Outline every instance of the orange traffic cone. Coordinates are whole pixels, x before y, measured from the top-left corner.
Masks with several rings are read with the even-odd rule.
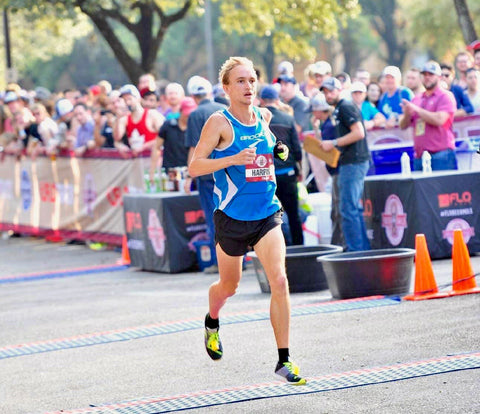
[[[476,287],[475,275],[472,269],[468,250],[463,238],[462,230],[456,229],[454,232],[454,238],[452,252],[453,274],[452,278],[453,290],[448,293],[452,296],[476,293],[480,293],[480,288]]]
[[[446,297],[450,295],[446,292],[439,292],[435,279],[430,257],[427,246],[426,239],[424,234],[417,234],[415,240],[415,248],[416,252],[415,261],[415,281],[414,294],[405,296],[403,300],[421,300]]]
[[[125,235],[123,235],[122,244],[122,258],[117,261],[117,264],[124,265],[130,265],[131,263],[128,247],[127,236]]]

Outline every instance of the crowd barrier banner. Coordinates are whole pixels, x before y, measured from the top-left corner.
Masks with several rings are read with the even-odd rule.
[[[385,129],[383,128],[378,128],[368,131],[367,135],[367,139],[370,150],[379,145],[398,144],[413,145],[413,130],[411,127],[403,130],[398,127]],[[452,128],[456,138],[467,138],[480,137],[480,114],[478,115],[474,115],[455,118]]]
[[[0,231],[12,230],[16,232],[49,237],[98,241],[121,245],[124,228],[122,198],[125,193],[143,193],[143,180],[144,170],[150,160],[142,157],[125,159],[115,150],[94,150],[79,158],[67,154],[54,157],[39,156],[35,160],[25,157],[18,158],[7,154],[0,159]]]

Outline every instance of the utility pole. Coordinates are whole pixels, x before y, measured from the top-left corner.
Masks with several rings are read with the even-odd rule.
[[[5,42],[6,64],[6,83],[13,82],[17,82],[17,76],[16,72],[13,67],[12,63],[11,54],[10,34],[9,25],[8,12],[8,8],[5,7],[3,10],[3,16],[4,36]]]
[[[206,45],[207,65],[207,76],[209,80],[213,84],[217,83],[215,75],[214,64],[214,52],[213,48],[212,27],[211,4],[211,0],[205,0],[205,41]]]

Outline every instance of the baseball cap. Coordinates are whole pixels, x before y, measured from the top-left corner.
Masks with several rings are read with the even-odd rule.
[[[318,94],[314,96],[313,96],[310,101],[310,105],[307,112],[318,111],[325,111],[330,109],[330,105],[327,103],[325,98],[323,94]]]
[[[187,90],[190,95],[206,95],[212,92],[213,88],[211,83],[207,79],[197,75],[191,77],[187,83]]]
[[[322,60],[321,61],[317,61],[313,66],[311,71],[315,74],[325,75],[331,73],[332,71],[331,65],[327,62]]]
[[[139,92],[141,97],[144,98],[145,96],[155,94],[156,96],[156,91],[153,90],[149,87],[144,87],[146,88],[142,88]]]
[[[277,71],[279,75],[289,75],[289,76],[293,75],[294,71],[294,68],[292,63],[288,61],[284,61],[280,62],[277,68]]]
[[[331,91],[337,89],[341,90],[342,88],[341,82],[336,78],[334,77],[330,77],[326,79],[325,79],[322,84],[320,90],[327,89]]]
[[[98,85],[93,85],[89,87],[89,90],[93,96],[97,96],[101,94],[101,87]]]
[[[260,98],[263,99],[271,100],[275,100],[279,98],[279,93],[277,88],[273,85],[267,85],[262,88],[262,89],[260,93]]]
[[[437,62],[433,61],[427,61],[423,66],[421,72],[422,74],[426,72],[429,73],[439,76],[441,76],[442,72],[440,66]]]
[[[11,91],[8,91],[5,96],[4,99],[4,103],[8,104],[8,103],[16,101],[20,98],[18,96],[15,92]]]
[[[295,78],[293,76],[287,75],[282,75],[277,78],[277,83],[284,82],[295,84],[297,83]]]
[[[197,107],[197,105],[194,99],[190,97],[186,97],[184,98],[183,98],[180,104],[180,112],[184,113],[186,115],[190,115],[190,113],[194,111]]]
[[[58,116],[58,117],[62,117],[67,114],[73,111],[74,107],[72,103],[67,99],[63,98],[59,100],[58,100],[55,106],[56,112]]]
[[[47,88],[39,86],[40,87],[36,87],[34,91],[35,93],[35,98],[39,100],[46,100],[50,99],[51,95],[51,93]]]
[[[132,84],[126,84],[120,88],[120,96],[122,96],[128,94],[129,94],[137,98],[139,98],[141,97],[139,92],[137,88]]]
[[[213,86],[213,95],[215,98],[219,97],[223,97],[225,96],[225,92],[221,83],[218,83]]]
[[[475,51],[480,49],[480,40],[476,40],[472,42],[467,46],[468,51],[469,50]]]
[[[366,93],[366,87],[364,83],[359,81],[356,81],[352,83],[351,88],[350,87],[351,92],[362,92]]]
[[[389,75],[395,78],[396,79],[401,79],[401,73],[400,69],[396,66],[386,66],[383,71],[382,74],[385,75]]]

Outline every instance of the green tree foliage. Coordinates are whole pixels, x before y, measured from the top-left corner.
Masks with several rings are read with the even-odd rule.
[[[8,6],[14,11],[18,9],[27,10],[34,15],[51,15],[60,17],[73,16],[79,11],[88,16],[109,45],[117,59],[127,73],[131,80],[136,80],[141,74],[152,70],[159,50],[165,35],[169,27],[176,22],[184,18],[194,4],[193,0],[176,1],[170,0],[126,0],[122,1],[112,0],[68,0],[64,1],[52,0],[13,0],[9,1],[1,0],[0,5]],[[128,34],[136,40],[136,47],[130,50],[123,39]]]
[[[357,0],[298,0],[294,1],[280,0],[233,0],[221,2],[221,16],[220,21],[222,29],[228,33],[254,34],[261,38],[271,36],[273,40],[273,50],[275,54],[294,59],[307,58],[313,60],[316,56],[316,50],[311,43],[312,37],[316,34],[321,34],[328,39],[338,34],[339,25],[345,24],[348,18],[358,16],[360,9]]]
[[[13,65],[20,75],[28,72],[32,62],[37,62],[40,67],[48,62],[52,56],[67,56],[71,51],[75,40],[84,36],[91,32],[92,27],[86,16],[81,16],[76,20],[74,25],[72,20],[67,18],[60,20],[53,19],[49,16],[37,16],[35,18],[30,14],[22,12],[18,12],[9,16],[10,35],[12,50],[11,52]],[[4,41],[0,42],[0,50],[2,57],[5,56]],[[5,79],[4,73],[5,67],[0,64],[0,79]],[[0,20],[0,26],[3,34],[3,20]]]
[[[418,48],[429,51],[433,58],[440,60],[445,59],[449,59],[459,51],[465,49],[466,44],[461,31],[456,17],[454,5],[452,0],[437,0],[434,5],[413,0],[403,0],[401,8],[401,12],[406,16],[407,24],[405,36],[409,44]],[[480,28],[480,1],[468,1],[473,23]]]

